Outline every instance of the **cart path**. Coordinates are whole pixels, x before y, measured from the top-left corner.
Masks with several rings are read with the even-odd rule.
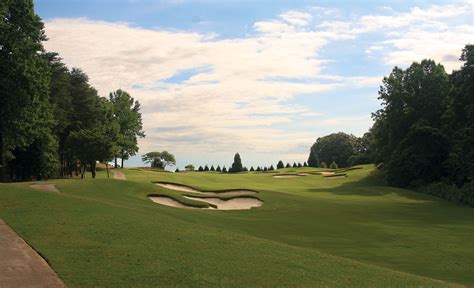
[[[2,220],[0,218],[0,287],[65,287],[64,283],[41,256],[35,251]]]
[[[114,179],[121,180],[125,180],[127,179],[125,174],[124,173],[119,171],[115,169],[113,169],[111,170],[114,175]]]

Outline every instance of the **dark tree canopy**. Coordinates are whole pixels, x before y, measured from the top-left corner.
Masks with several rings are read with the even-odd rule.
[[[400,187],[413,186],[430,182],[441,177],[446,171],[443,163],[448,158],[449,142],[441,127],[442,119],[446,109],[450,88],[448,76],[443,67],[431,60],[424,60],[420,63],[414,63],[405,70],[395,67],[390,75],[384,78],[379,94],[379,98],[382,102],[382,109],[373,114],[375,122],[372,132],[375,139],[376,159],[379,163],[384,163],[383,168],[390,183]]]
[[[320,165],[319,159],[317,155],[313,149],[310,149],[310,154],[308,160],[308,166],[311,167],[319,167]]]
[[[141,157],[143,162],[151,164],[151,167],[155,168],[164,169],[168,166],[172,166],[176,165],[176,161],[174,155],[168,152],[169,151],[165,151],[159,152],[155,151],[153,152],[149,152],[145,154]]]
[[[328,163],[335,161],[342,167],[347,167],[349,158],[353,155],[357,153],[358,141],[357,137],[341,132],[318,138],[311,148],[310,157],[308,160],[310,166],[314,164],[315,158],[311,156],[311,152],[315,154],[319,160]]]
[[[234,157],[234,161],[232,165],[232,173],[236,173],[244,171],[243,170],[243,168],[241,158],[239,154],[240,153],[236,153]]]
[[[280,160],[277,165],[277,169],[281,169],[285,167],[283,162]]]

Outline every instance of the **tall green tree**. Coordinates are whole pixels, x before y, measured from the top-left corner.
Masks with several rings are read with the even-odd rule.
[[[234,161],[231,168],[232,168],[232,172],[235,173],[242,172],[243,170],[242,162],[239,153],[236,153],[234,157]]]
[[[34,12],[33,1],[2,0],[0,4],[0,70],[2,74],[0,80],[0,178],[6,179],[6,169],[10,169],[10,177],[17,178],[25,178],[31,176],[46,177],[54,173],[58,165],[57,156],[57,140],[52,131],[55,124],[49,99],[49,86],[50,74],[47,61],[39,55],[43,52],[42,41],[46,40],[41,20]],[[28,161],[37,163],[35,171],[29,171],[30,175],[25,175],[26,170],[21,171],[20,167],[26,167],[28,163],[18,163],[24,154],[30,154]],[[11,162],[18,156],[17,161]]]
[[[124,160],[129,159],[129,157],[135,155],[138,151],[137,137],[145,137],[142,125],[142,120],[140,110],[140,103],[132,98],[129,93],[120,89],[109,94],[109,98],[114,107],[114,113],[120,128],[119,138],[117,142],[117,149],[115,157],[115,166],[117,169],[117,157],[121,158],[121,166],[123,169]]]
[[[176,165],[176,161],[174,155],[170,153],[167,151],[158,152],[156,151],[152,151],[154,152],[149,152],[145,154],[141,157],[143,162],[151,164],[151,167],[155,168],[164,169],[168,166],[172,166]],[[194,166],[190,165],[186,165],[187,169],[192,167],[194,170]],[[199,168],[202,169],[201,165]]]
[[[424,60],[420,63],[414,63],[405,70],[395,67],[390,75],[384,78],[379,94],[379,98],[382,102],[382,108],[372,115],[375,121],[372,131],[375,143],[375,156],[377,161],[383,164],[382,168],[389,182],[394,185],[403,187],[410,186],[419,186],[441,178],[446,172],[443,164],[448,157],[449,143],[447,136],[441,131],[442,117],[445,112],[450,89],[449,78],[442,65],[436,63],[432,60]]]
[[[338,133],[334,133],[323,137],[318,138],[311,148],[310,152],[310,156],[308,159],[308,165],[312,167],[318,167],[313,165],[317,165],[318,162],[321,161],[328,163],[335,161],[342,167],[348,167],[348,159],[353,155],[357,153],[358,139],[353,135],[351,135],[341,132]]]
[[[447,171],[449,171],[449,177],[452,182],[459,186],[463,185],[474,180],[474,88],[474,45],[466,45],[461,54],[460,60],[464,62],[462,68],[458,71],[454,71],[450,76],[451,90],[448,97],[447,108],[443,118],[443,131],[449,137],[449,141],[451,148],[445,166]]]

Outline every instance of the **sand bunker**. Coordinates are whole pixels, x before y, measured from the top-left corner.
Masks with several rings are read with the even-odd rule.
[[[188,186],[171,183],[156,183],[156,185],[172,190],[184,192],[187,192],[199,194],[211,196],[219,196],[217,195],[226,196],[238,196],[252,194],[257,194],[257,192],[255,191],[242,189],[234,190],[212,191],[204,191],[198,190]]]
[[[328,177],[324,177],[324,179],[338,179],[345,178],[348,176],[342,175],[338,176],[334,176]]]
[[[277,178],[294,178],[303,176],[305,175],[293,174],[283,174],[279,175],[275,175],[272,177]]]
[[[335,171],[323,171],[319,172],[316,172],[322,175],[332,175],[336,173]]]
[[[200,208],[187,205],[184,204],[173,199],[169,197],[163,196],[148,196],[148,198],[154,202],[162,205],[180,208],[193,209],[214,209],[213,207],[205,208]]]
[[[196,201],[203,202],[217,206],[217,210],[245,210],[250,209],[255,207],[259,207],[263,205],[263,201],[255,198],[249,197],[240,197],[228,199],[224,200],[219,198],[204,198],[188,196],[184,196],[182,197]]]
[[[34,184],[29,186],[29,187],[35,189],[48,192],[52,192],[59,193],[60,191],[56,188],[55,184]]]

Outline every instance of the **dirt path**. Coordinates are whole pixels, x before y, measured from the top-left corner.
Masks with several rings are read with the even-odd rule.
[[[60,191],[56,188],[55,184],[35,184],[28,186],[31,188],[48,192],[52,192],[59,193]]]
[[[21,238],[4,222],[0,218],[0,287],[65,287],[63,282],[49,266],[46,261],[42,258]]]
[[[121,180],[125,180],[127,179],[125,174],[124,173],[119,171],[115,169],[110,170],[114,175],[114,179]]]

